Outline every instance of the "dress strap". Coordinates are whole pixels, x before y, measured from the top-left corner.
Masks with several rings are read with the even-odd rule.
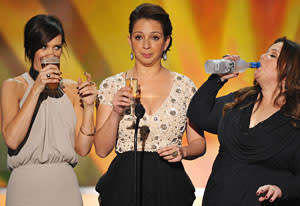
[[[26,72],[22,74],[22,76],[30,86],[31,85],[35,82],[34,81],[31,76],[30,76],[28,72]]]
[[[24,103],[24,102],[26,99],[34,83],[34,81],[30,76],[28,72],[27,72],[23,74],[22,75],[22,76],[26,81],[28,84],[28,86],[24,94],[24,95],[21,100],[19,104],[20,109]]]

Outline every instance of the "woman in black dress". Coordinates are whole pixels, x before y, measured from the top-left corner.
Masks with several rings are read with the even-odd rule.
[[[214,74],[201,86],[192,99],[188,111],[188,117],[196,127],[218,135],[220,145],[219,152],[214,163],[205,191],[203,201],[203,206],[244,205],[248,206],[263,205],[297,205],[300,199],[300,131],[299,127],[300,105],[300,49],[299,45],[285,38],[279,38],[260,59],[261,65],[255,72],[254,86],[242,89],[226,96],[216,98],[217,93],[228,79],[238,76],[238,72],[221,76]],[[225,58],[237,60],[237,56],[230,56]]]
[[[97,118],[95,140],[95,147],[97,154],[101,157],[105,157],[115,148],[117,155],[111,164],[107,172],[102,176],[97,185],[96,189],[100,194],[99,198],[101,205],[108,206],[122,205],[127,206],[133,206],[135,193],[133,189],[134,172],[133,167],[133,144],[134,130],[133,124],[135,120],[131,115],[124,112],[126,107],[130,105],[133,96],[129,87],[125,87],[125,77],[131,75],[138,79],[138,83],[140,87],[140,102],[144,105],[146,112],[139,125],[140,126],[137,141],[137,156],[139,161],[140,187],[138,191],[140,199],[139,206],[191,206],[195,198],[194,188],[181,163],[182,159],[198,157],[205,152],[205,139],[196,132],[190,124],[186,116],[187,109],[191,98],[196,91],[194,83],[187,77],[164,68],[161,63],[162,59],[167,60],[167,52],[171,45],[172,26],[168,15],[160,6],[151,4],[141,4],[130,15],[129,35],[128,40],[132,50],[131,59],[135,59],[133,68],[129,70],[107,78],[101,83],[99,90],[99,99],[100,103],[97,113]],[[182,136],[186,130],[188,145],[182,147]]]

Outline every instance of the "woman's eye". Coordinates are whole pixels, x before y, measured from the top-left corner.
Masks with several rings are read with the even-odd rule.
[[[46,49],[48,47],[46,45],[42,45],[41,49]]]
[[[275,58],[276,58],[276,55],[272,54],[271,53],[270,57]]]
[[[139,36],[135,36],[136,41],[137,40],[141,40],[142,38],[142,37],[138,35]]]
[[[62,48],[60,47],[62,46],[58,45],[53,48],[56,50],[58,50]]]
[[[156,36],[151,37],[155,40],[159,40],[160,38],[161,37]]]

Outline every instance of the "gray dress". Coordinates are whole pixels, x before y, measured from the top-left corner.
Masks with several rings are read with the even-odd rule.
[[[77,156],[74,149],[74,142],[76,123],[76,115],[72,104],[68,98],[64,93],[60,98],[48,97],[41,102],[30,131],[25,139],[24,145],[15,154],[9,154],[7,159],[8,167],[12,172],[8,183],[6,205],[13,206],[82,206],[82,201],[77,179],[72,167],[76,166],[77,160]],[[20,103],[21,108],[31,89],[34,82],[27,72],[22,75],[29,85]]]

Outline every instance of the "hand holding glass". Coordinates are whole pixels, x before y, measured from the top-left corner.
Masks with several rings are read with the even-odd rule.
[[[41,67],[43,68],[47,66],[48,65],[53,64],[51,65],[56,65],[60,71],[60,58],[55,56],[44,56],[46,57],[42,57],[40,61],[41,63]],[[49,83],[46,85],[47,89],[53,90],[58,88],[59,87],[59,83]]]
[[[127,109],[125,109],[125,114],[129,114],[134,117],[134,107],[137,102],[138,98],[138,82],[137,78],[131,77],[133,76],[128,76],[126,72],[126,77],[125,82],[126,80],[126,86],[131,88],[131,93],[132,91],[133,98],[131,99],[133,103],[132,103],[130,108]],[[130,109],[130,112],[129,110]]]

